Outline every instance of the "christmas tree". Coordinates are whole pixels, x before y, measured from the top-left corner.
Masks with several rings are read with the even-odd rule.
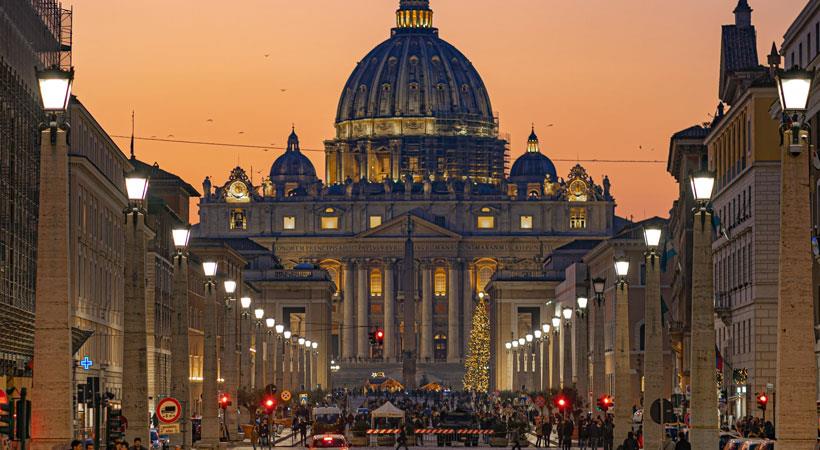
[[[463,382],[465,390],[479,392],[487,392],[489,388],[490,332],[490,328],[487,303],[484,296],[480,294],[478,303],[474,313],[471,331],[468,346],[468,355],[465,362],[466,370]]]

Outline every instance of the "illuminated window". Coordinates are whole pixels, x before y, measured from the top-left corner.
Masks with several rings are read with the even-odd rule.
[[[339,220],[338,217],[321,217],[321,229],[326,230],[335,230],[339,228],[338,224]]]
[[[434,274],[434,295],[440,297],[447,295],[447,277],[446,272],[444,268],[436,268]]]
[[[520,228],[523,229],[532,229],[533,227],[533,216],[526,215],[522,215],[521,217],[520,215]]]
[[[325,209],[325,213],[333,213],[335,212],[334,208],[329,207]]]
[[[480,209],[482,213],[487,213],[491,212],[490,208],[488,207],[484,207]]]
[[[574,207],[570,209],[570,229],[582,229],[586,228],[586,208]]]
[[[382,275],[380,269],[373,269],[370,273],[370,296],[382,296]]]
[[[490,230],[495,228],[495,217],[491,216],[478,216],[478,221],[477,225],[479,229],[486,230]]]
[[[369,216],[369,228],[375,228],[379,227],[382,223],[382,217],[377,215],[373,215],[375,216]]]
[[[236,208],[231,210],[230,223],[230,230],[247,230],[247,222],[245,213],[243,208]]]
[[[493,275],[494,271],[491,266],[484,266],[478,269],[477,280],[477,285],[476,287],[478,292],[485,291],[487,285],[490,281]]]
[[[294,230],[296,227],[296,218],[293,216],[285,216],[283,219],[283,228],[286,230]]]

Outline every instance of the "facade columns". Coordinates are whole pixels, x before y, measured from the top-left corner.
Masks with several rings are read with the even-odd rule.
[[[462,262],[454,260],[450,264],[449,274],[448,279],[449,283],[448,288],[448,325],[447,348],[447,362],[452,363],[458,362],[461,348],[461,341],[459,338],[459,332],[460,324],[458,314],[461,297],[459,295],[459,266]],[[465,288],[464,297],[470,294]]]
[[[149,359],[154,356],[149,350],[147,323],[146,269],[146,233],[145,216],[141,211],[126,214],[126,262],[123,346],[123,387],[122,414],[129,419],[128,430],[128,437],[132,439],[138,437],[144,442],[150,442],[149,429],[149,417],[146,413],[149,409],[148,399],[149,395],[148,376]]]
[[[463,280],[462,307],[463,313],[463,324],[461,336],[461,355],[466,358],[468,350],[469,340],[472,329],[472,317],[475,306],[474,299],[475,291],[473,288],[470,264],[464,261],[462,274]],[[458,322],[458,316],[455,321]]]
[[[355,321],[354,317],[355,311],[353,265],[351,261],[346,261],[343,268],[344,278],[343,303],[343,322],[341,326],[342,332],[342,359],[347,360],[354,358],[356,352],[355,339]]]
[[[810,152],[808,131],[801,130],[797,141],[792,141],[793,131],[785,131],[784,140],[788,148],[782,148],[781,167],[780,225],[779,256],[779,283],[776,379],[777,406],[775,410],[776,430],[779,450],[810,449],[816,444],[817,422],[815,407],[817,367],[814,353],[812,280],[811,211],[809,203],[810,183],[808,169]]]
[[[715,407],[718,401],[717,396],[715,358],[716,358],[715,345],[716,340],[714,324],[715,319],[714,304],[712,238],[712,214],[706,210],[698,210],[695,214],[693,225],[693,257],[691,335],[691,365],[690,440],[693,448],[714,448],[718,446],[719,436],[719,418]]]
[[[571,387],[573,380],[572,354],[573,350],[572,345],[572,323],[569,321],[564,321],[561,331],[561,352],[562,356],[561,361],[561,387]]]
[[[385,262],[384,273],[384,290],[383,294],[384,304],[384,343],[383,356],[385,361],[391,361],[395,359],[396,355],[396,329],[395,292],[394,269],[394,262],[391,258]]]
[[[610,388],[607,386],[604,347],[605,348],[604,334],[605,326],[604,328],[605,304],[602,293],[602,298],[595,301],[593,327],[590,328],[593,333],[593,345],[592,384],[593,396],[596,398],[603,394],[610,394]]]
[[[357,333],[357,348],[356,357],[361,360],[369,357],[368,344],[369,346],[368,335],[369,330],[368,315],[368,269],[366,260],[359,260],[357,270],[357,281],[356,285],[357,299],[356,327]]]
[[[173,307],[172,337],[171,344],[172,359],[171,376],[171,396],[179,400],[181,404],[181,416],[183,420],[181,426],[181,433],[171,435],[171,441],[173,445],[188,448],[191,444],[191,436],[187,427],[190,416],[190,382],[189,337],[188,294],[188,257],[184,254],[175,255],[175,266],[172,297]]]
[[[621,442],[632,429],[632,412],[631,407],[634,399],[632,391],[630,360],[629,319],[629,310],[628,306],[629,292],[628,284],[624,279],[616,283],[615,308],[615,327],[614,358],[614,386],[613,393],[614,401],[617,406],[614,410],[615,442]],[[714,359],[710,362],[714,367]],[[716,401],[712,408],[716,408]],[[711,344],[714,348],[714,340]],[[705,447],[693,447],[697,448],[707,448]]]
[[[588,337],[588,308],[582,312],[583,316],[577,314],[574,316],[575,326],[574,340],[575,346],[574,381],[579,394],[586,402],[590,406],[594,404],[593,399],[589,393],[589,360]]]
[[[646,254],[645,317],[644,387],[644,411],[649,410],[654,401],[664,398],[664,384],[665,378],[663,347],[663,330],[661,321],[660,298],[660,283],[659,256],[653,251]],[[645,441],[645,448],[650,449],[662,448],[664,434],[663,425],[656,423],[648,417],[643,423],[643,429]]]
[[[73,429],[74,409],[73,405],[74,389],[72,372],[74,364],[71,334],[72,316],[72,302],[70,298],[69,212],[68,175],[68,148],[65,131],[57,130],[57,145],[50,145],[50,133],[47,129],[41,133],[40,173],[49,175],[40,177],[39,205],[37,241],[36,306],[34,361],[32,397],[32,448],[36,450],[48,450],[65,447],[74,437]]]
[[[254,385],[256,389],[260,389],[264,387],[264,347],[263,342],[264,336],[261,323],[261,319],[255,323],[254,362],[254,367],[255,371],[254,378]]]
[[[421,352],[419,360],[423,362],[430,362],[433,358],[433,267],[428,263],[421,264]]]
[[[551,380],[551,387],[554,389],[560,389],[561,383],[560,368],[561,364],[560,362],[561,358],[560,345],[560,336],[561,330],[559,328],[552,331],[553,335],[550,342]]]
[[[206,287],[206,294],[204,300],[204,327],[205,331],[204,344],[203,379],[203,387],[201,413],[202,417],[201,426],[201,439],[196,446],[207,448],[218,448],[220,435],[220,428],[218,420],[218,409],[217,405],[218,391],[217,379],[218,371],[217,336],[217,317],[219,309],[223,307],[216,302],[216,287],[212,280],[208,280]],[[257,356],[261,359],[261,352],[257,349]]]

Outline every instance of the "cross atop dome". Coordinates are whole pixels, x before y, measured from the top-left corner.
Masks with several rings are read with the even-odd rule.
[[[400,0],[400,6],[396,13],[397,25],[395,26],[399,29],[432,29],[433,13],[430,7],[429,0]]]

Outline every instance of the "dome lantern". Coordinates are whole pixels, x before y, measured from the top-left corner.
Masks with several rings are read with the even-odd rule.
[[[399,8],[396,12],[396,27],[399,29],[431,29],[433,26],[433,13],[429,5],[429,0],[401,0]]]
[[[531,133],[528,139],[527,148],[527,153],[540,153],[540,147],[538,138],[534,130],[534,125],[533,125]]]

